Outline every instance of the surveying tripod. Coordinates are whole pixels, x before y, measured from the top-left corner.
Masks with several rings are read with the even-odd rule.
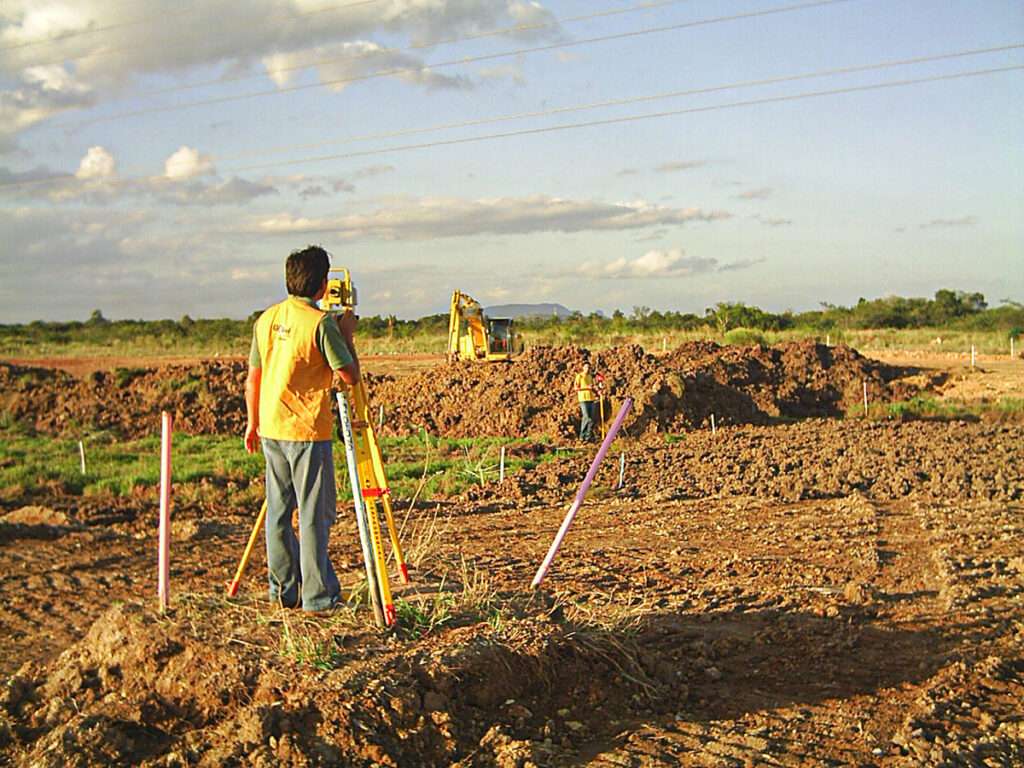
[[[354,385],[336,393],[340,428],[346,451],[346,459],[366,573],[370,600],[378,625],[388,627],[395,623],[396,615],[390,588],[380,517],[383,512],[396,564],[403,583],[410,581],[395,525],[388,485],[379,444],[371,422],[369,405],[364,382],[360,380]],[[322,309],[330,313],[355,310],[356,292],[347,269],[330,270],[327,290],[321,304]],[[235,595],[259,531],[265,519],[267,505],[265,499],[234,577],[228,588],[228,596]]]

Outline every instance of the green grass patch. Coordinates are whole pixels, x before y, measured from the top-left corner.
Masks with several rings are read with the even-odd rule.
[[[153,437],[123,442],[107,432],[85,439],[86,473],[81,472],[78,441],[38,435],[11,418],[0,413],[0,487],[21,489],[22,494],[57,488],[69,493],[88,495],[97,494],[130,495],[138,488],[155,487],[159,482],[160,439]],[[392,498],[427,500],[459,494],[472,486],[498,480],[500,447],[506,445],[506,475],[525,470],[556,457],[554,453],[517,455],[515,447],[529,441],[494,438],[449,440],[421,434],[417,437],[384,438],[381,445]],[[240,437],[219,435],[176,435],[173,444],[174,483],[188,493],[188,487],[209,479],[221,483],[236,482],[243,490],[265,473],[263,454],[246,454]],[[333,449],[336,479],[341,499],[351,499],[343,444],[336,440]]]
[[[951,420],[1024,421],[1024,399],[1005,397],[990,403],[965,403],[954,401],[941,400],[927,395],[920,395],[909,400],[896,402],[870,409],[869,413],[875,417],[896,418],[904,420],[931,420],[944,421]]]

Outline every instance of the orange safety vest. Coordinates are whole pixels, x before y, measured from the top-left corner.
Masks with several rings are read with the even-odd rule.
[[[259,436],[271,439],[297,441],[319,441],[331,439],[333,419],[331,404],[332,371],[316,344],[317,329],[325,313],[296,297],[291,297],[267,310],[257,320],[255,331],[261,359],[261,379],[259,409]]]
[[[594,389],[594,380],[592,374],[580,373],[576,375],[575,386],[578,393],[578,398],[579,402],[592,402],[598,399]]]

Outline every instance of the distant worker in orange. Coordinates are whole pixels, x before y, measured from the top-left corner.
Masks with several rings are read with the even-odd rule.
[[[599,399],[601,395],[599,391],[603,377],[592,374],[590,363],[586,362],[579,373],[575,377],[575,388],[580,406],[581,414],[581,419],[579,431],[579,439],[585,442],[591,442],[594,438],[594,425]]]

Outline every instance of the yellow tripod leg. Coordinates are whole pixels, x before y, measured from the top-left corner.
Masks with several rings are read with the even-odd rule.
[[[233,579],[229,585],[227,590],[227,594],[230,598],[236,595],[246,566],[249,559],[260,529],[262,527],[267,511],[267,502],[265,498],[251,533],[246,547]]]
[[[409,583],[410,579],[394,520],[389,494],[389,490],[380,447],[373,428],[364,384],[360,380],[355,389],[356,412],[362,424],[359,431],[364,439],[356,441],[364,446],[364,455],[360,456],[361,464],[365,463],[365,467],[361,466],[361,479],[366,493],[377,493],[382,500],[385,519],[397,567],[404,583]]]
[[[396,613],[390,589],[389,580],[381,533],[379,516],[375,501],[371,499],[366,499],[366,506],[372,545],[374,549],[377,569],[377,578],[384,615],[385,625],[392,626],[396,621]]]

